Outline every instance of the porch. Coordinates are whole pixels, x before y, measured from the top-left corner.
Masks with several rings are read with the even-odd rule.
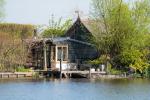
[[[56,44],[51,41],[52,40],[47,39],[43,39],[43,40],[36,42],[33,46],[31,50],[32,60],[32,66],[34,70],[42,70],[46,71],[51,70],[59,70],[60,68],[60,61],[61,59],[62,70],[70,68],[67,66],[68,60],[68,45],[66,44]]]

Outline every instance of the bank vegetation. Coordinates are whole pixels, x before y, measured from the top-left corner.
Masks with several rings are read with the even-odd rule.
[[[149,77],[150,75],[150,1],[148,0],[134,0],[130,1],[122,0],[93,0],[93,5],[92,3],[93,8],[91,12],[91,18],[96,22],[91,25],[93,30],[95,31],[94,36],[95,36],[94,40],[95,44],[102,56],[94,61],[97,63],[101,63],[101,59],[103,59],[103,63],[107,65],[108,69],[110,69],[118,71],[126,72],[130,74],[139,75],[143,77]],[[108,71],[111,72],[111,70]]]

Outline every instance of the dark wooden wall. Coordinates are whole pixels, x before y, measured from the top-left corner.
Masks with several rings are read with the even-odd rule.
[[[79,17],[74,24],[72,26],[66,33],[65,35],[68,37],[72,38],[73,39],[79,40],[85,42],[90,42],[91,41],[93,37],[89,30],[87,29],[80,19]]]
[[[61,44],[68,44],[68,58],[70,63],[76,63],[77,60],[80,60],[82,64],[83,61],[85,61],[97,58],[98,57],[98,53],[96,48],[94,46],[80,43],[68,40],[66,41],[61,42]]]

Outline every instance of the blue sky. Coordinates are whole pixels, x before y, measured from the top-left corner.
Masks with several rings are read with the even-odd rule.
[[[75,10],[79,10],[83,12],[82,13],[81,16],[86,17],[88,15],[90,8],[91,0],[6,0],[5,9],[5,15],[6,15],[4,20],[5,22],[14,23],[31,24],[48,24],[48,20],[53,13],[56,18],[62,17],[64,19],[68,18],[72,18],[75,19],[76,17]]]

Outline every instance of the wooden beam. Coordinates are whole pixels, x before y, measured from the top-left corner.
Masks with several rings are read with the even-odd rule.
[[[43,41],[43,45],[44,57],[44,70],[48,71],[47,70],[47,57],[46,48],[46,44],[44,39]]]

